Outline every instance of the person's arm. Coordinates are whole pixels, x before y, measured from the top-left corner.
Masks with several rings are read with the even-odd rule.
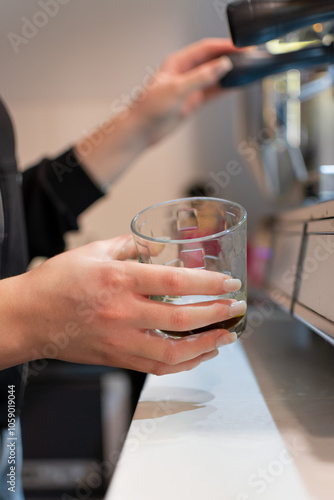
[[[217,294],[240,289],[240,282],[222,274],[210,271],[141,264],[123,259],[133,257],[135,250],[132,235],[101,242],[96,242],[54,257],[27,273],[0,281],[0,370],[28,361],[45,358],[52,358],[72,362],[105,365],[126,368],[158,375],[192,369],[200,363],[217,355],[219,347],[235,341],[236,335],[219,329],[177,340],[159,337],[152,329],[181,331],[198,328],[239,315],[245,311],[246,304],[228,300],[222,300],[180,307],[150,300],[149,295],[182,295],[189,294],[208,295]]]
[[[173,130],[199,107],[214,97],[224,93],[218,82],[232,67],[231,60],[225,55],[237,51],[230,40],[211,38],[193,44],[168,57],[162,65],[159,71],[147,83],[142,93],[130,106],[115,117],[113,117],[76,144],[74,149],[81,163],[97,185],[106,187],[145,149],[159,141]]]
[[[227,54],[236,50],[229,40],[215,39],[208,39],[193,44],[168,57],[155,76],[148,81],[144,92],[129,108],[106,122],[91,134],[80,141],[74,147],[55,158],[45,158],[38,164],[23,173],[23,193],[30,259],[36,256],[52,257],[65,249],[64,234],[68,231],[78,229],[77,218],[86,208],[101,197],[112,182],[141,152],[165,136],[198,107],[216,95],[221,95],[223,91],[217,82],[231,67],[231,60],[221,54]]]

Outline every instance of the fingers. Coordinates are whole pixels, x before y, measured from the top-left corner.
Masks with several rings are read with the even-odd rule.
[[[110,365],[115,366],[125,367],[128,369],[160,376],[161,375],[176,373],[183,371],[188,371],[194,369],[201,363],[215,358],[220,353],[216,348],[211,351],[200,355],[188,361],[172,365],[162,361],[158,361],[138,356],[127,355],[125,359],[118,362],[112,361]]]
[[[235,52],[240,49],[235,48],[231,40],[218,38],[208,38],[192,44],[186,47],[170,57],[167,61],[167,70],[169,65],[175,70],[179,72],[185,72],[190,70],[201,64],[205,63],[222,55]]]
[[[142,308],[142,316],[135,319],[137,325],[142,328],[156,328],[160,330],[182,332],[195,330],[213,324],[218,324],[231,318],[244,314],[246,310],[246,303],[243,301],[238,302],[231,300],[223,300],[219,301],[198,303],[190,305],[175,305],[152,301]],[[150,300],[146,298],[146,303]]]
[[[222,329],[216,329],[204,333],[192,335],[181,339],[162,338],[150,329],[144,332],[136,332],[132,337],[132,353],[141,357],[163,363],[169,366],[179,366],[181,372],[181,365],[213,351],[224,345],[224,346],[233,343],[237,340],[237,335]]]
[[[147,265],[129,262],[127,265],[128,272],[135,276],[135,282],[133,291],[142,295],[220,295],[229,292],[234,292],[239,290],[241,286],[240,280],[236,280],[225,274],[213,271],[208,271],[200,269],[177,268],[160,265]]]
[[[209,94],[204,94],[198,98],[198,102],[194,109],[203,102],[216,95],[224,93],[222,89],[217,87],[217,82],[232,69],[233,65],[228,55],[240,50],[233,46],[232,41],[227,39],[212,38],[203,40],[190,45],[169,58],[162,69],[166,71],[178,73],[180,77],[179,91],[182,96],[186,96],[192,92],[200,90],[208,91],[214,86],[216,92]]]
[[[202,354],[191,360],[180,363],[173,365],[163,362],[159,361],[149,360],[145,358],[135,357],[131,358],[130,363],[131,363],[130,368],[131,369],[148,373],[159,376],[169,374],[178,373],[184,371],[189,371],[195,368],[200,364],[204,362],[208,361],[216,357],[219,353],[218,349],[214,349],[207,353]]]
[[[208,361],[217,357],[219,353],[218,348],[211,351],[185,362],[172,365],[163,362],[157,363],[153,366],[154,374],[159,375],[178,373],[182,371],[189,371],[195,368],[200,364],[204,362]]]
[[[186,95],[197,90],[205,89],[217,84],[217,81],[230,71],[233,66],[231,61],[228,57],[224,56],[214,61],[211,61],[187,72],[182,77],[181,85],[180,86],[182,94]]]
[[[174,340],[170,338],[163,338],[154,332],[149,330],[133,332],[131,336],[131,353],[128,344],[124,345],[123,348],[119,345],[117,346],[123,353],[118,352],[118,359],[127,358],[122,363],[123,366],[133,369],[158,375],[169,373],[174,373],[195,368],[201,362],[216,356],[219,347],[228,345],[236,342],[237,338],[236,334],[223,330],[214,330],[204,333],[190,336],[186,338]],[[108,365],[108,358],[104,361]],[[115,367],[115,361],[111,362]]]

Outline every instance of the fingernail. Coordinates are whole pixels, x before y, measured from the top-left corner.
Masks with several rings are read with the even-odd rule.
[[[235,292],[240,290],[241,286],[241,281],[238,279],[225,279],[224,282],[224,290],[228,292]]]
[[[220,75],[221,74],[226,73],[232,70],[233,66],[233,64],[230,58],[226,56],[223,56],[219,58],[219,61],[217,65],[217,69]]]
[[[225,333],[219,337],[218,337],[216,345],[217,348],[234,343],[238,338],[236,333],[234,332],[227,332],[229,333]]]
[[[211,351],[202,355],[201,359],[201,363],[202,362],[208,361],[216,357],[219,353],[218,349],[215,349]]]
[[[247,305],[245,301],[240,301],[232,303],[229,309],[229,313],[230,317],[233,317],[241,315],[245,313],[247,308]]]

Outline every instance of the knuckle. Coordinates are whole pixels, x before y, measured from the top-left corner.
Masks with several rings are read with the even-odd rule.
[[[170,318],[171,330],[174,330],[180,332],[184,331],[190,328],[190,313],[181,306],[175,306],[175,308],[171,314]]]
[[[122,290],[125,286],[125,278],[123,272],[122,274],[122,270],[117,267],[117,268],[112,269],[114,270],[109,274],[110,284],[113,290],[118,291]]]
[[[181,101],[188,93],[188,88],[187,81],[188,81],[185,74],[175,74],[169,75],[164,72],[164,76],[163,80],[165,91],[165,95],[168,96],[168,101],[171,106],[175,105]]]
[[[213,290],[213,295],[219,295],[223,293],[223,285],[222,280],[220,274],[216,273],[213,273],[212,278],[213,278],[213,282],[211,285],[211,290]]]
[[[157,376],[161,376],[165,375],[169,373],[168,366],[162,363],[159,363],[155,365],[151,371],[152,374]]]
[[[133,273],[132,275],[128,277],[127,283],[131,290],[134,290],[141,286],[145,281],[142,276],[138,273]],[[139,266],[143,265],[138,263]]]
[[[163,82],[166,93],[166,95],[170,95],[170,101],[168,102],[173,102],[173,99],[179,99],[183,94],[183,80],[181,76],[177,75],[170,76],[165,73],[163,73],[161,79],[159,80]]]
[[[228,318],[228,314],[226,312],[226,305],[223,303],[219,301],[211,305],[212,316],[212,320],[219,320],[226,319]]]
[[[184,280],[183,272],[182,274],[179,269],[177,273],[176,270],[171,270],[171,272],[167,274],[166,278],[165,279],[165,285],[168,292],[176,292],[180,290],[183,286]]]
[[[104,316],[105,316],[107,320],[112,320],[112,321],[117,323],[122,322],[128,319],[129,313],[129,311],[123,308],[124,307],[112,307],[109,311],[105,312]]]
[[[105,320],[109,322],[111,321],[115,324],[123,324],[123,328],[126,325],[132,325],[137,323],[141,321],[141,312],[132,296],[129,294],[122,299],[114,296],[108,307],[104,309],[102,315]]]
[[[125,270],[122,262],[117,262],[117,265],[113,265],[113,266],[106,269],[102,269],[101,276],[102,286],[107,289],[113,292],[119,292],[124,290],[128,288],[130,284],[130,279]]]
[[[178,352],[174,343],[167,346],[163,354],[163,362],[168,366],[172,365],[176,365],[179,361],[179,357]]]

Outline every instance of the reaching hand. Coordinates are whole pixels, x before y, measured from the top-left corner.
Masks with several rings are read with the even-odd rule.
[[[134,105],[135,109],[145,121],[147,134],[151,144],[159,140],[176,127],[183,119],[187,117],[201,105],[213,98],[224,93],[218,82],[226,73],[232,69],[232,64],[227,55],[237,50],[230,40],[212,38],[203,40],[193,44],[168,57],[162,65],[159,71],[147,86],[146,91]]]
[[[231,61],[226,55],[236,51],[231,41],[222,39],[206,39],[188,46],[167,58],[157,73],[145,87],[142,93],[135,101],[131,103],[130,107],[106,122],[100,127],[77,143],[75,150],[81,162],[98,184],[105,185],[109,184],[145,149],[161,139],[176,128],[178,124],[203,104],[214,97],[224,93],[218,82],[232,67]]]

